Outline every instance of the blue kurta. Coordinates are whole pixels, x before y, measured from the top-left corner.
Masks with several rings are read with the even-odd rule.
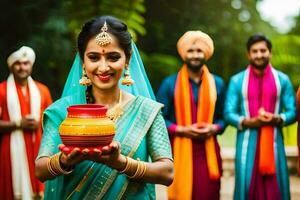
[[[248,199],[250,183],[254,173],[253,168],[255,160],[258,136],[258,129],[240,129],[240,124],[244,117],[249,117],[248,100],[245,90],[247,90],[249,68],[233,76],[230,81],[226,98],[224,116],[226,121],[230,124],[238,128],[236,144],[235,176],[235,189],[234,198],[239,200]],[[283,124],[286,125],[293,123],[295,120],[296,115],[295,96],[293,88],[288,76],[277,70],[273,69],[274,76],[277,81],[278,92],[277,101],[278,109],[276,109],[274,114],[279,114],[283,120]],[[276,180],[277,180],[281,195],[281,199],[290,199],[288,172],[283,140],[282,129],[281,127],[275,127],[274,138],[274,145],[276,172]]]

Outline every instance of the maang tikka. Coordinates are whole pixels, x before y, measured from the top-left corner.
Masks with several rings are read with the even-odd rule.
[[[131,77],[130,72],[128,67],[127,67],[128,65],[126,64],[125,70],[124,77],[122,80],[121,84],[124,85],[129,86],[134,84],[134,81]]]
[[[101,31],[96,37],[95,39],[97,44],[101,46],[105,46],[109,45],[112,41],[112,38],[111,37],[107,32],[108,29],[106,21],[105,20],[103,27],[102,25]]]

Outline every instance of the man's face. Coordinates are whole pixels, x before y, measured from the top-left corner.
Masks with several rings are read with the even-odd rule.
[[[205,62],[205,57],[204,52],[197,46],[199,45],[193,44],[187,51],[187,53],[185,59],[185,63],[187,64],[188,68],[194,72],[198,72],[201,68]]]
[[[265,69],[267,65],[268,65],[272,55],[271,51],[269,50],[265,41],[259,41],[261,42],[254,43],[250,48],[248,52],[248,57],[250,64],[251,64],[256,68],[261,70]]]
[[[11,71],[14,75],[15,79],[19,80],[23,80],[27,79],[27,77],[31,75],[32,71],[32,65],[30,61],[17,61],[12,65],[11,70]]]

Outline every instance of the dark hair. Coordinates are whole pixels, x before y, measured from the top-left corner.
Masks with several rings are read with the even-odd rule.
[[[270,52],[272,49],[272,44],[270,40],[264,35],[260,34],[257,34],[250,36],[247,42],[247,50],[249,51],[252,45],[258,42],[262,41],[266,42],[267,46],[267,47],[269,50]]]
[[[118,19],[114,17],[110,16],[102,16],[93,19],[85,23],[82,28],[80,33],[79,34],[77,41],[78,50],[81,58],[83,60],[85,51],[89,40],[97,35],[101,32],[101,28],[104,24],[106,21],[108,28],[107,32],[115,36],[118,40],[118,42],[120,46],[124,51],[127,58],[129,58],[131,54],[131,36],[129,32],[128,31],[127,25]]]

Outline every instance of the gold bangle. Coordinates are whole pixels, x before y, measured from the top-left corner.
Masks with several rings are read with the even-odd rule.
[[[134,174],[135,175],[129,176],[131,175],[127,175],[128,178],[133,179],[139,179],[143,178],[147,170],[147,167],[145,162],[141,161],[138,160],[137,163],[137,168]]]
[[[68,171],[62,168],[60,164],[60,160],[61,152],[56,154],[51,157],[50,158],[47,163],[47,167],[49,172],[54,176],[63,175],[67,175],[73,172],[73,169],[69,170]]]
[[[142,162],[143,166],[143,168],[142,173],[141,173],[139,178],[141,178],[139,179],[143,178],[146,173],[147,169],[146,162]]]
[[[123,173],[125,173],[130,169],[132,162],[131,164],[131,160],[130,162],[127,156],[125,156],[126,162],[125,168],[122,170],[117,172],[121,174]]]
[[[51,164],[51,157],[50,157],[47,162],[47,168],[48,170],[52,176],[58,176],[58,174],[52,169]]]
[[[138,178],[138,176],[140,169],[140,161],[137,161],[137,168],[135,172],[132,176],[128,175],[126,176],[131,179],[135,179],[137,176]]]

